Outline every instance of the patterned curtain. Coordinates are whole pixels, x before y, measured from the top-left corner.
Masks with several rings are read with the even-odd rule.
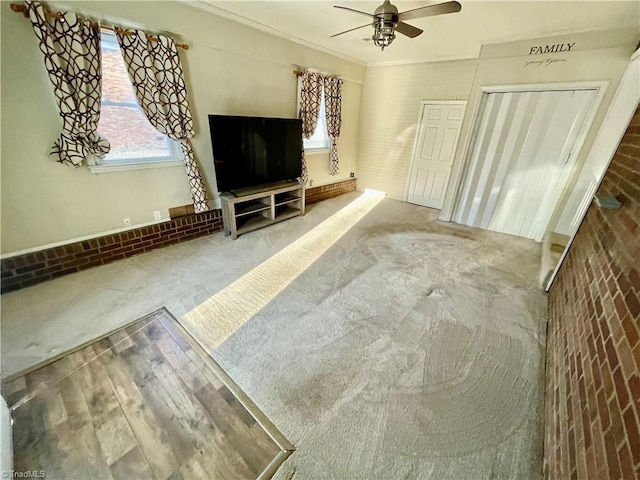
[[[336,141],[340,134],[341,122],[341,91],[343,80],[333,77],[324,77],[325,112],[327,128],[327,133],[331,141],[330,152],[330,175],[337,175],[339,172],[339,162],[337,150],[337,145]]]
[[[45,60],[45,66],[54,89],[60,115],[63,121],[63,129],[59,138],[55,141],[50,153],[58,162],[79,167],[90,154],[102,159],[109,151],[110,143],[96,132],[100,114],[101,98],[101,59],[99,26],[78,17],[73,13],[69,12],[57,14],[62,18],[51,18],[46,16],[44,7],[38,2],[26,1],[31,21]]]
[[[302,121],[302,129],[303,137],[308,139],[312,136],[316,128],[320,111],[320,107],[323,84],[322,75],[313,72],[305,71],[302,76],[300,102],[300,107],[299,116]],[[305,153],[303,148],[302,155],[302,170],[301,179],[305,184],[308,179],[308,174]]]
[[[158,41],[151,41],[144,31],[127,31],[115,28],[116,34],[139,104],[152,125],[161,133],[180,143],[184,156],[184,161],[192,198],[196,214],[209,210],[208,199],[202,178],[189,139],[194,136],[193,122],[189,107],[183,72],[174,39],[160,35],[156,37]]]

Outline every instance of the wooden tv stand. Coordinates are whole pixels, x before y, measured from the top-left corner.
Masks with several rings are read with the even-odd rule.
[[[240,235],[305,213],[305,192],[304,185],[293,182],[279,182],[236,190],[232,193],[224,193],[220,195],[221,200],[225,235],[231,235],[234,240]]]

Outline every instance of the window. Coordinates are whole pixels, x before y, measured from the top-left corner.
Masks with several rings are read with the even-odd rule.
[[[102,96],[100,120],[98,126],[98,132],[108,139],[112,148],[101,165],[110,169],[118,165],[136,165],[143,166],[152,163],[174,162],[180,159],[176,142],[156,130],[149,122],[138,104],[116,39],[113,34],[103,32],[101,38],[102,66]]]
[[[324,150],[329,149],[329,139],[327,133],[325,110],[324,92],[322,92],[319,117],[316,129],[313,134],[309,139],[303,139],[303,145],[305,150]]]

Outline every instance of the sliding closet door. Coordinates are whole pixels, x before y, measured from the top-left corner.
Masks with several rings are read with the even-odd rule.
[[[595,90],[580,90],[489,93],[485,96],[470,155],[467,162],[468,168],[462,187],[454,219],[458,223],[540,240],[544,234],[567,179],[571,161],[575,160],[574,149],[578,137],[584,127],[586,116],[596,94]]]

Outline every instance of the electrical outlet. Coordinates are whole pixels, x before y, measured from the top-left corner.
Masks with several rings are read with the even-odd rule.
[[[123,222],[125,226],[130,226],[131,222],[131,221],[130,217],[123,217]]]
[[[350,172],[350,178],[355,178],[355,172]]]
[[[155,220],[161,220],[161,212],[156,210],[157,211],[153,211],[153,215]]]
[[[309,187],[313,186],[314,180],[312,179],[310,179],[308,183]]]

